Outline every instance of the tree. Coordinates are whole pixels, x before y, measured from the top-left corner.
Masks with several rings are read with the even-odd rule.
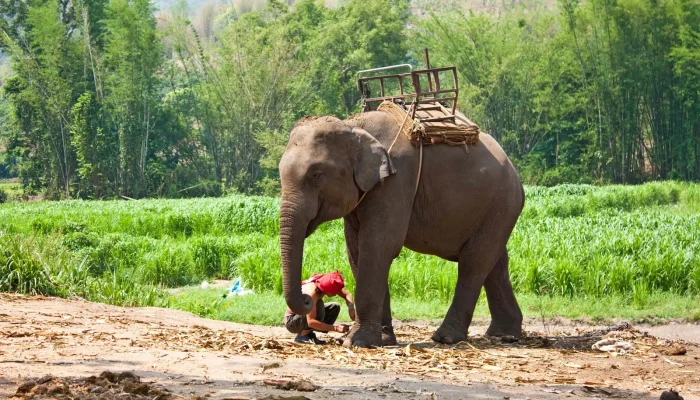
[[[146,196],[145,186],[146,182],[145,175],[149,152],[149,145],[154,133],[154,122],[157,117],[157,91],[158,81],[155,74],[162,68],[163,59],[161,47],[155,27],[154,10],[149,0],[111,0],[107,12],[107,18],[104,22],[106,34],[104,56],[106,101],[113,119],[113,128],[118,137],[120,158],[119,162],[120,186],[125,194],[131,196]]]

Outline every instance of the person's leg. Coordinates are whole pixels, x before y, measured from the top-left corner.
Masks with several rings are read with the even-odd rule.
[[[298,334],[303,331],[306,319],[306,316],[293,314],[285,316],[285,327],[290,333],[294,333]]]
[[[338,303],[329,303],[325,305],[324,310],[324,317],[322,321],[327,324],[332,325],[335,323],[339,315],[341,307]]]
[[[326,341],[321,340],[317,338],[313,330],[308,325],[308,319],[304,315],[303,324],[304,324],[303,329],[297,336],[296,341],[303,343],[326,344]],[[318,300],[316,307],[316,319],[320,321],[325,321],[326,315],[326,310],[324,304],[322,300]]]
[[[322,299],[319,299],[316,304],[316,319],[319,321],[323,321],[324,315],[325,314],[324,303]],[[299,333],[303,336],[309,335],[313,330],[308,326],[308,321],[305,315],[304,320],[304,330]]]

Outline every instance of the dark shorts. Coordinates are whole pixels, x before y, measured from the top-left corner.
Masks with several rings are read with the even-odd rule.
[[[318,300],[316,304],[316,319],[326,324],[333,325],[337,319],[340,312],[340,305],[337,303],[329,303],[324,305],[323,300]],[[306,315],[289,314],[285,316],[285,326],[290,333],[299,333],[302,331],[311,329],[308,325],[308,320]]]

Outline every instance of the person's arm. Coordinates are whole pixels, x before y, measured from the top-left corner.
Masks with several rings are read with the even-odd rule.
[[[349,316],[354,322],[356,317],[354,302],[352,295],[344,288],[341,290],[340,297],[344,298],[345,299],[348,309]]]
[[[346,328],[342,325],[338,326],[326,324],[321,321],[317,320],[316,302],[314,300],[314,304],[311,311],[307,315],[307,323],[310,328],[319,331],[324,332],[328,332],[332,331],[342,333],[346,332]]]

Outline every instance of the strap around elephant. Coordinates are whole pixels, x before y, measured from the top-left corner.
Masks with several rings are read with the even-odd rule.
[[[394,139],[387,152],[389,157],[391,157],[391,152],[399,136],[402,132],[407,119],[410,114],[411,116],[412,108],[416,106],[416,104],[414,101],[409,109],[401,124],[399,125],[399,129]],[[422,141],[419,141],[420,145],[419,146],[420,151],[419,156],[419,164],[418,171],[414,193],[414,202],[416,196],[420,180],[421,173],[422,169],[423,149],[423,145]],[[365,197],[369,191],[366,191],[360,198],[350,212],[354,211],[358,207]]]

